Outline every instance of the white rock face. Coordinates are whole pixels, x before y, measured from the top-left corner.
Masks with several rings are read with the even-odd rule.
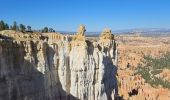
[[[117,85],[116,75],[117,67],[116,69],[117,61],[117,53],[116,44],[114,40],[99,40],[98,42],[84,41],[80,41],[78,40],[69,42],[64,40],[60,41],[45,42],[41,41],[14,41],[0,40],[0,100],[75,100],[79,99],[84,100],[109,100],[113,99],[112,94],[118,94]]]

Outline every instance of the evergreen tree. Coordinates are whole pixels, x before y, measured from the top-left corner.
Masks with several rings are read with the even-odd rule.
[[[48,27],[43,27],[45,28],[41,31],[44,33],[47,33],[48,31]]]
[[[5,30],[5,24],[3,20],[1,20],[0,23],[0,31]]]
[[[9,30],[9,26],[6,22],[5,27],[6,28],[4,29]]]
[[[32,31],[31,26],[27,26],[27,31]]]
[[[18,29],[17,23],[18,22],[14,21],[12,29],[13,30],[17,31]]]
[[[19,28],[21,32],[25,32],[25,28],[26,29],[24,25],[22,24],[20,24]]]
[[[49,28],[49,32],[54,32],[56,31],[52,28]]]

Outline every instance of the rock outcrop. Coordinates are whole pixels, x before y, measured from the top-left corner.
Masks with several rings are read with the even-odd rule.
[[[101,34],[100,39],[105,39],[114,40],[114,36],[111,31],[110,29],[105,29]]]
[[[76,34],[73,38],[73,40],[84,41],[85,41],[85,34],[86,30],[84,25],[80,25],[78,30],[78,34],[77,32]]]
[[[117,50],[116,43],[113,37],[101,38],[96,42],[92,42],[85,39],[85,26],[80,26],[79,32],[69,42],[66,36],[59,35],[55,36],[51,35],[53,37],[50,41],[38,39],[36,40],[27,39],[23,40],[13,38],[7,39],[1,38],[0,41],[0,100],[74,100],[78,99],[85,100],[109,100],[113,99],[114,95],[118,95],[118,91],[116,75],[117,71]],[[105,35],[111,36],[111,31],[105,33]],[[60,37],[66,38],[61,40]],[[59,39],[56,42],[55,38]]]

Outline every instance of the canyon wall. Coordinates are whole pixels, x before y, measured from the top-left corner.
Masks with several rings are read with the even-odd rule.
[[[113,99],[114,95],[118,95],[118,91],[116,75],[117,71],[117,46],[113,36],[110,30],[105,30],[98,41],[92,41],[86,40],[84,33],[85,33],[85,27],[80,26],[79,31],[73,38],[59,34],[53,33],[46,33],[47,38],[43,39],[44,40],[37,38],[35,39],[30,36],[25,36],[16,38],[15,33],[11,37],[12,33],[11,31],[10,36],[5,34],[6,33],[1,32],[0,43],[0,100],[75,100],[79,99],[84,100],[109,100]],[[52,37],[48,37],[49,34]]]

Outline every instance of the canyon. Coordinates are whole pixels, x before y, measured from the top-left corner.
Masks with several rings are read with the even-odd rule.
[[[79,26],[78,31],[75,35],[56,33],[24,33],[10,30],[0,31],[0,36],[0,100],[137,100],[135,99],[144,100],[169,100],[170,96],[170,90],[161,86],[154,87],[145,80],[140,74],[136,74],[137,68],[145,65],[144,60],[144,56],[161,57],[165,53],[170,51],[170,37],[161,36],[157,37],[134,35],[113,35],[111,29],[106,29],[101,33],[99,37],[85,37],[86,29],[84,25]],[[170,69],[163,69],[161,73],[155,75],[155,76],[168,81],[170,80]]]
[[[114,36],[109,29],[104,30],[101,35],[99,41],[91,41],[85,38],[85,33],[86,29],[82,24],[79,28],[77,33],[73,36],[65,35],[58,33],[41,33],[43,34],[36,33],[28,34],[9,30],[1,31],[0,34],[0,96],[0,100],[80,100],[111,100],[118,97],[117,73],[117,44],[114,38]]]
[[[143,66],[144,65],[143,60],[144,60],[144,56],[161,57],[164,53],[169,52],[170,52],[170,37],[168,36],[162,36],[154,37],[156,36],[150,37],[152,36],[145,37],[147,36],[131,35],[118,35],[116,38],[116,40],[118,44],[118,77],[117,75],[118,80],[119,94],[122,95],[125,100],[169,100],[170,96],[170,90],[167,88],[163,88],[162,86],[154,87],[153,87],[149,84],[146,81],[141,75],[137,74],[136,75],[136,70],[139,66]],[[155,75],[157,76],[164,80],[164,79],[169,80],[169,70],[167,69],[163,69],[162,73]]]

